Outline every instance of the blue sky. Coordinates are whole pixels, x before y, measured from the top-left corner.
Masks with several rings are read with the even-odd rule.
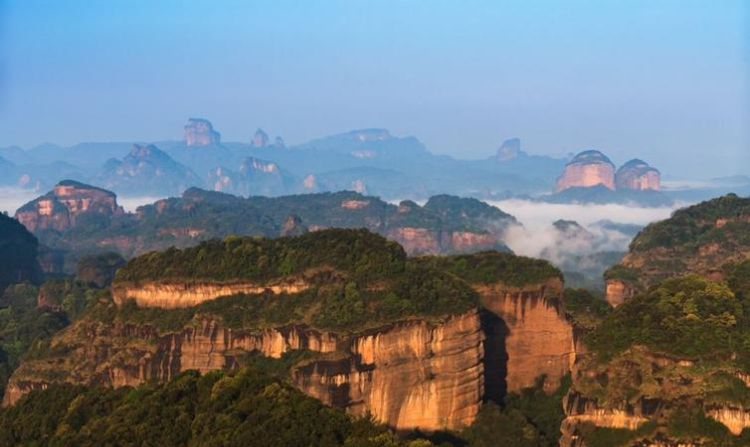
[[[528,152],[558,155],[586,148],[599,148],[619,162],[637,155],[675,176],[711,176],[750,172],[750,40],[748,3],[741,0],[577,1],[290,1],[0,0],[0,146],[17,145],[28,147],[47,142],[67,145],[82,141],[151,141],[180,138],[182,126],[189,115],[209,118],[227,141],[248,141],[257,126],[292,143],[360,127],[386,127],[398,135],[416,135],[433,151],[470,159],[490,155],[505,138],[520,136]]]

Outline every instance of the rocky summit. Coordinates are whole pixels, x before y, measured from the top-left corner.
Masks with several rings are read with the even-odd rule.
[[[559,192],[569,188],[580,187],[593,187],[598,185],[602,185],[612,190],[615,189],[614,177],[615,167],[608,157],[599,151],[593,150],[587,150],[578,154],[567,164],[561,176],[557,179],[556,190]]]
[[[125,214],[123,208],[118,205],[115,194],[107,190],[71,180],[65,180],[60,182],[48,193],[22,206],[16,213],[16,218],[31,232],[46,230],[66,231],[76,225],[77,221],[85,217],[101,217],[108,218]]]
[[[638,159],[634,159],[627,162],[616,171],[615,178],[615,184],[617,189],[643,190],[660,190],[660,185],[661,175],[658,169],[652,167],[647,163]]]
[[[184,128],[184,138],[186,146],[207,146],[218,145],[220,142],[220,136],[219,132],[215,131],[210,121],[202,118],[190,118]]]

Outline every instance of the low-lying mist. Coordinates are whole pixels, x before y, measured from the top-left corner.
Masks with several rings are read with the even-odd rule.
[[[512,227],[506,231],[505,244],[517,254],[549,260],[564,271],[578,273],[601,286],[601,275],[605,269],[618,261],[639,229],[649,223],[668,218],[674,210],[684,205],[679,205],[670,207],[652,208],[612,204],[603,205],[553,204],[514,199],[495,202],[491,204],[516,217],[522,225]],[[561,221],[575,221],[579,226],[566,222],[554,222]]]

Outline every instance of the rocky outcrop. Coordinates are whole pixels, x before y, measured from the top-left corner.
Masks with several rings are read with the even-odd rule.
[[[711,418],[719,422],[728,428],[731,433],[735,435],[740,435],[745,428],[750,428],[750,409],[746,409],[735,405],[730,405],[718,406],[714,405],[707,408],[706,415]]]
[[[660,190],[660,172],[643,161],[638,159],[634,159],[627,162],[616,171],[615,178],[616,189],[643,190]]]
[[[600,152],[595,150],[589,150],[577,154],[570,162],[566,164],[564,171],[557,181],[556,191],[559,192],[569,188],[580,187],[590,187],[602,185],[612,190],[615,189],[614,177],[615,169],[614,165],[607,156]]]
[[[41,230],[67,231],[76,225],[76,221],[81,215],[94,214],[109,218],[125,214],[123,208],[118,205],[115,194],[103,189],[71,180],[64,180],[57,184],[52,191],[26,204],[17,211],[16,217],[29,231],[34,232]]]
[[[167,309],[190,307],[219,298],[242,294],[257,294],[267,292],[275,294],[288,293],[298,293],[308,288],[308,283],[300,279],[290,279],[284,281],[262,284],[245,282],[225,283],[214,283],[210,282],[200,283],[168,282],[134,284],[130,283],[115,283],[112,287],[112,297],[116,304],[121,305],[128,300],[134,300],[139,307],[155,307]]]
[[[482,233],[467,231],[442,231],[425,228],[407,227],[397,227],[388,230],[386,237],[399,243],[409,255],[415,255],[449,253],[463,253],[474,252],[498,248],[499,242],[498,237],[487,232]]]
[[[220,144],[220,134],[214,130],[210,121],[200,118],[190,118],[184,128],[184,138],[187,146],[210,146]]]
[[[616,307],[620,305],[628,299],[632,298],[637,292],[635,288],[627,282],[619,279],[607,279],[605,282],[605,299],[612,307]]]
[[[292,376],[293,382],[298,388],[330,405],[343,407],[354,414],[363,415],[369,412],[377,419],[398,430],[420,429],[427,432],[442,429],[457,429],[471,424],[478,411],[483,393],[482,334],[478,312],[472,311],[434,325],[423,321],[404,322],[351,338],[349,355],[341,359],[314,361],[294,369]]]
[[[418,428],[428,431],[445,428],[459,428],[471,423],[478,411],[482,396],[483,359],[482,335],[478,311],[472,311],[440,321],[410,320],[348,335],[315,330],[304,326],[290,326],[257,330],[239,330],[227,328],[216,320],[208,319],[177,332],[162,334],[151,326],[120,324],[111,327],[81,322],[68,329],[54,341],[59,346],[65,345],[65,357],[26,362],[14,373],[2,402],[10,406],[29,390],[46,387],[51,380],[111,386],[137,385],[152,380],[165,381],[190,368],[203,372],[237,367],[239,354],[255,352],[271,358],[279,358],[286,352],[303,349],[322,354],[322,358],[299,365],[292,371],[292,381],[301,390],[328,403],[359,415],[369,412],[379,420],[395,428],[407,430]]]
[[[517,159],[523,152],[521,149],[521,143],[520,139],[516,138],[512,138],[504,141],[501,146],[497,151],[496,158],[499,162],[505,162]]]
[[[509,287],[501,283],[489,284],[478,284],[474,286],[481,296],[482,306],[498,318],[490,318],[487,323],[494,326],[488,330],[493,334],[496,340],[488,339],[488,344],[494,344],[493,350],[499,359],[505,359],[506,364],[491,368],[498,372],[495,377],[487,377],[487,387],[495,387],[501,395],[504,388],[513,393],[528,387],[532,387],[540,376],[545,376],[544,389],[549,392],[558,388],[562,378],[569,373],[576,359],[575,342],[572,325],[565,317],[560,299],[563,289],[562,281],[556,278],[550,278],[547,282],[523,287]]]
[[[269,145],[269,138],[268,134],[264,131],[262,129],[258,128],[255,133],[253,137],[252,142],[253,147],[259,148],[263,148]]]
[[[66,346],[69,352],[65,359],[26,363],[18,369],[9,383],[3,401],[4,406],[11,405],[31,389],[44,388],[52,381],[58,381],[118,387],[123,386],[135,386],[148,381],[167,381],[184,371],[193,369],[203,372],[237,367],[237,355],[255,352],[267,357],[279,358],[286,352],[303,349],[315,352],[326,353],[337,351],[343,342],[336,334],[319,331],[302,326],[290,326],[257,330],[233,330],[212,319],[204,319],[197,324],[174,333],[161,334],[153,327],[128,324],[120,324],[110,327],[84,322],[65,330],[68,334],[61,334],[62,340],[57,340],[57,344]]]

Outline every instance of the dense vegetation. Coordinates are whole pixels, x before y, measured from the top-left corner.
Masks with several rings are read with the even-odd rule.
[[[564,293],[564,306],[566,314],[570,321],[579,329],[591,330],[597,327],[611,311],[610,307],[603,297],[596,295],[590,291],[585,289],[566,289]]]
[[[213,240],[182,250],[171,248],[163,252],[153,252],[134,259],[117,272],[116,281],[182,280],[197,281],[266,280],[300,274],[311,268],[328,268],[347,273],[352,280],[362,281],[384,279],[404,274],[406,255],[399,245],[365,230],[327,230],[296,237],[275,239],[229,237],[223,240]]]
[[[562,279],[562,273],[547,261],[519,256],[508,253],[492,252],[484,252],[470,255],[442,256],[430,256],[417,258],[417,261],[423,264],[440,270],[449,272],[471,283],[482,283],[487,284],[500,281],[509,286],[521,286],[544,282],[552,278]]]
[[[716,283],[696,275],[667,280],[647,292],[629,300],[619,307],[587,337],[587,344],[605,359],[634,345],[643,345],[656,351],[688,358],[714,356],[730,357],[733,352],[746,351],[748,341],[743,330],[747,322],[743,305],[730,288],[721,283]]]
[[[91,284],[97,287],[105,287],[109,286],[114,278],[116,271],[125,265],[126,261],[119,254],[111,252],[105,252],[82,257],[78,262],[76,270],[76,278],[84,283]]]
[[[35,391],[11,408],[0,413],[0,445],[79,446],[130,445],[170,446],[350,446],[395,447],[403,445],[421,446],[430,444],[424,441],[400,442],[384,428],[367,419],[352,419],[339,410],[329,408],[285,384],[253,369],[245,369],[231,374],[216,372],[201,376],[193,371],[185,373],[166,384],[114,389],[89,388],[67,385],[55,385],[44,391]]]
[[[8,380],[12,372],[17,368],[22,357],[28,350],[38,346],[42,346],[53,334],[68,324],[68,317],[61,313],[37,309],[37,302],[38,288],[32,285],[24,284],[18,284],[7,287],[0,300],[0,394],[4,392]]]
[[[411,316],[434,317],[460,313],[478,305],[478,296],[468,285],[452,276],[409,261],[403,267],[404,271],[375,287],[349,280],[332,280],[297,293],[275,295],[269,292],[255,295],[238,295],[205,302],[197,306],[167,310],[154,308],[139,307],[131,301],[118,308],[113,303],[102,303],[92,308],[89,314],[92,318],[108,322],[119,321],[153,325],[165,331],[176,331],[205,315],[217,318],[230,328],[253,328],[291,324],[307,324],[321,329],[344,330],[358,330]]]
[[[163,250],[173,246],[184,247],[193,245],[197,242],[234,235],[276,237],[282,234],[284,222],[291,216],[296,216],[301,227],[314,228],[366,228],[370,231],[385,235],[391,230],[403,226],[411,226],[435,231],[465,229],[481,232],[501,230],[515,221],[513,217],[479,201],[443,195],[429,207],[421,207],[414,203],[409,212],[375,197],[358,194],[350,191],[277,197],[272,198],[256,196],[245,198],[190,187],[180,198],[169,198],[139,208],[136,215],[126,215],[113,217],[93,216],[89,219],[80,216],[73,228],[62,234],[54,231],[39,231],[38,235],[43,243],[53,248],[68,251],[79,257],[90,253],[90,249],[106,241],[108,248],[128,257],[154,250]],[[127,238],[128,244],[115,243]],[[343,206],[347,201],[357,206]]]
[[[22,226],[18,221],[0,213],[0,294],[9,284],[26,281],[38,281],[41,277],[41,272],[36,259],[38,247],[37,239]]]
[[[632,241],[630,249],[635,252],[645,251],[658,247],[673,247],[686,244],[696,247],[708,242],[721,240],[730,232],[740,235],[750,228],[750,221],[731,224],[727,227],[717,228],[716,221],[720,219],[731,219],[743,216],[750,216],[750,198],[741,198],[734,194],[729,194],[722,197],[703,202],[697,205],[675,211],[670,219],[649,225]],[[746,235],[747,241],[750,245],[750,235]],[[731,231],[736,226],[738,231]]]
[[[0,411],[0,445],[77,446],[121,445],[203,446],[281,446],[428,447],[434,443],[446,447],[488,447],[493,446],[556,447],[562,416],[561,398],[567,391],[567,383],[552,395],[545,394],[540,385],[508,397],[502,407],[492,403],[485,404],[473,424],[460,432],[443,432],[428,436],[417,432],[398,438],[383,426],[367,418],[353,418],[336,409],[330,408],[292,388],[282,380],[290,361],[256,357],[245,368],[231,372],[213,372],[202,376],[191,370],[164,384],[147,384],[134,388],[125,387],[116,389],[59,384],[31,392],[14,406]]]

